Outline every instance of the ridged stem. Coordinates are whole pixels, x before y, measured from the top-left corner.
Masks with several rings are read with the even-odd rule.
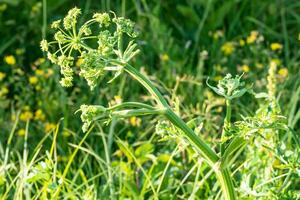
[[[168,120],[183,132],[185,136],[193,147],[204,157],[206,161],[212,168],[215,172],[217,178],[221,187],[225,200],[235,200],[236,198],[234,187],[231,176],[229,171],[228,166],[224,166],[221,169],[221,163],[220,158],[211,147],[208,146],[200,137],[196,135],[194,131],[186,125],[186,124],[179,116],[174,113],[170,107],[167,102],[158,90],[147,77],[142,74],[132,66],[128,64],[121,63],[116,61],[117,64],[124,66],[124,70],[145,87],[149,93],[153,96],[155,100],[160,107],[165,109],[164,115]]]

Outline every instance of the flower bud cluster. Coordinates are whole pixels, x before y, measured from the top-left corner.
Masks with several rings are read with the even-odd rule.
[[[81,105],[80,109],[82,113],[81,115],[81,119],[83,123],[83,124],[82,128],[83,132],[87,132],[90,125],[95,119],[97,116],[106,111],[106,108],[102,107],[103,106],[87,105]]]
[[[225,99],[230,100],[240,97],[246,93],[249,89],[245,87],[245,83],[240,81],[240,80],[242,76],[243,75],[239,76],[238,75],[234,77],[230,74],[227,74],[225,77],[218,82],[217,87],[216,87],[209,85],[208,81],[207,80],[207,85],[215,92],[219,95],[225,97]]]

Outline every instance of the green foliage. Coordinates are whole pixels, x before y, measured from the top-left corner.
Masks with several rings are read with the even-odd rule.
[[[233,178],[237,199],[299,199],[299,121],[300,117],[299,104],[300,89],[299,72],[299,3],[295,1],[264,1],[252,0],[238,1],[230,0],[223,2],[213,0],[169,1],[74,1],[6,0],[0,2],[0,147],[0,199],[223,199],[220,182],[213,169],[229,168]],[[214,168],[206,163],[207,159],[176,124],[182,125],[174,115],[170,116],[156,100],[155,92],[149,94],[135,81],[131,81],[126,75],[129,62],[134,66],[133,73],[137,72],[148,78],[160,92],[172,110],[186,122],[185,131],[190,129],[218,155],[213,157],[219,160]],[[211,88],[204,86],[208,76]],[[243,74],[243,76],[227,76],[227,74]],[[68,12],[74,5],[78,7]],[[106,81],[112,84],[99,84]],[[60,83],[68,88],[61,88]]]

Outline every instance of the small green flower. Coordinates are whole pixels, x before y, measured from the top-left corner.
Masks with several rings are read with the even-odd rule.
[[[61,19],[57,20],[53,22],[52,21],[51,28],[54,29],[58,29],[60,26],[61,20],[59,20]]]
[[[102,106],[86,105],[81,105],[80,109],[82,113],[81,115],[81,119],[84,124],[83,124],[82,128],[83,132],[87,132],[88,129],[91,124],[97,116],[106,111],[106,108]]]
[[[60,80],[60,84],[64,87],[71,87],[73,85],[72,80],[73,82],[73,78],[71,77],[65,77]]]
[[[105,25],[103,26],[108,27],[110,24],[110,20],[111,22],[109,15],[110,14],[104,13],[95,13],[93,16],[93,18],[101,25],[99,26]]]
[[[80,9],[75,7],[76,8],[71,9],[68,13],[66,17],[64,18],[63,23],[63,24],[66,30],[70,30],[71,29],[76,25],[78,16],[81,14],[81,10]]]
[[[85,25],[81,27],[79,31],[79,33],[83,33],[86,37],[87,36],[92,34],[92,32],[90,28],[87,26]]]
[[[80,66],[81,68],[79,75],[85,78],[87,82],[91,89],[92,90],[95,88],[97,81],[102,74],[103,76],[104,71],[105,63],[101,57],[101,54],[94,50],[95,51],[85,52],[82,55],[83,62]]]
[[[59,31],[55,33],[54,37],[57,42],[61,44],[63,44],[67,42],[66,40],[67,40],[66,36],[60,31]]]
[[[113,21],[117,26],[117,32],[118,34],[123,33],[124,33],[132,37],[137,37],[138,35],[138,34],[134,29],[134,22],[130,21],[132,20],[126,19],[123,17],[117,17],[119,18],[114,18]]]
[[[110,32],[107,30],[100,32],[99,36],[98,34],[98,39],[97,44],[98,42],[98,48],[99,52],[103,55],[107,55],[111,54],[116,43],[116,37],[112,36]]]
[[[55,54],[51,54],[49,51],[47,54],[47,57],[52,63],[57,64],[58,60],[57,56]]]
[[[43,39],[40,43],[40,44],[42,51],[46,52],[47,50],[48,52],[48,48],[49,46],[47,40]]]

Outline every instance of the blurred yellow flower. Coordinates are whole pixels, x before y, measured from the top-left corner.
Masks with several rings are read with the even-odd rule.
[[[250,71],[250,67],[249,66],[244,64],[244,66],[243,64],[241,68],[242,70],[242,71],[246,73]]]
[[[221,48],[221,50],[225,55],[229,55],[232,54],[233,50],[234,52],[234,46],[232,42],[227,42],[223,44]]]
[[[240,39],[239,42],[240,46],[244,46],[245,45],[245,41],[242,39]]]
[[[26,112],[22,112],[20,115],[20,120],[23,121],[27,121],[33,118],[33,113],[29,111],[24,111]]]
[[[46,75],[45,73],[45,77],[49,77],[53,75],[54,73],[53,69],[48,69]]]
[[[44,121],[45,119],[45,115],[41,109],[37,109],[39,110],[36,110],[34,118],[36,120]]]
[[[75,66],[76,65],[78,67],[83,63],[84,59],[83,58],[79,58],[76,62]]]
[[[286,68],[281,68],[278,72],[279,76],[283,77],[281,78],[286,78],[288,75],[288,69]]]
[[[132,126],[136,126],[139,127],[141,123],[141,119],[134,116],[130,118],[130,123]]]
[[[270,47],[271,49],[271,50],[275,51],[283,49],[282,48],[282,44],[278,43],[271,43]]]
[[[35,61],[36,65],[39,65],[45,62],[47,60],[44,58],[39,58]]]
[[[16,60],[14,56],[13,55],[9,55],[4,57],[4,61],[9,65],[15,65],[16,64]]]
[[[170,59],[168,54],[164,53],[165,54],[160,55],[160,59],[164,62],[169,61],[169,59]]]
[[[246,40],[247,42],[247,44],[251,44],[255,42],[259,34],[258,31],[251,31],[250,35],[248,36]]]
[[[0,72],[0,81],[2,81],[6,76],[6,74],[2,72]]]
[[[298,39],[300,42],[300,32],[298,35]]]
[[[29,77],[29,83],[33,85],[37,84],[38,82],[38,78],[36,76],[33,76]]]
[[[44,75],[44,71],[39,69],[36,69],[35,72],[36,75],[39,76],[43,76]]]
[[[24,136],[26,132],[25,129],[19,129],[17,132],[18,136]]]
[[[47,122],[44,127],[45,132],[48,133],[56,128],[56,125],[52,123],[49,123]]]
[[[5,86],[1,88],[0,91],[0,97],[5,96],[9,91],[9,89]]]
[[[118,95],[114,96],[114,97],[116,105],[117,104],[123,103],[122,102],[122,97]]]
[[[272,62],[276,63],[277,67],[279,65],[281,65],[281,60],[277,58],[273,58],[275,59],[271,59],[271,63]]]

